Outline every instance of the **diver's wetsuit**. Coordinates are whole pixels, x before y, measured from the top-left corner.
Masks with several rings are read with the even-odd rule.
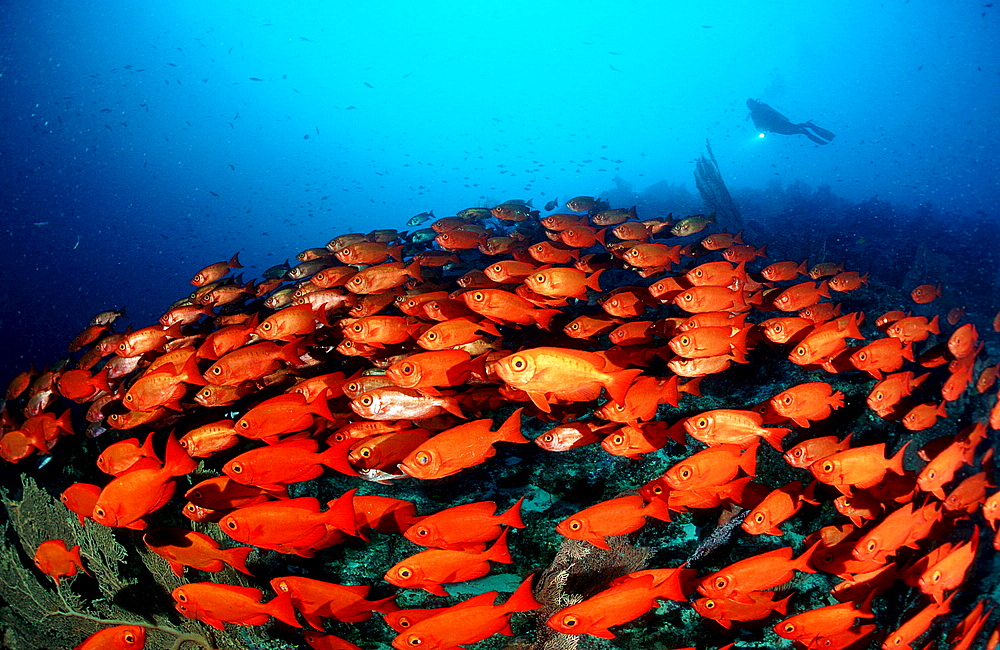
[[[800,134],[806,135],[809,139],[818,144],[827,144],[836,136],[832,133],[817,126],[810,121],[799,124],[794,124],[767,104],[750,99],[746,103],[751,112],[749,117],[753,120],[755,126],[758,130],[787,135]]]

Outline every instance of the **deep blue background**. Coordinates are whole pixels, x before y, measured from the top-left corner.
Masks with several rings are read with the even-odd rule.
[[[908,293],[907,283],[945,281],[950,307],[973,302],[976,317],[991,319],[997,305],[997,211],[1000,194],[1000,54],[996,9],[983,2],[631,2],[613,10],[608,2],[298,2],[81,2],[49,1],[0,4],[0,386],[34,360],[40,367],[64,354],[67,341],[99,310],[126,305],[136,328],[150,324],[170,303],[191,291],[188,280],[200,267],[240,252],[248,276],[344,232],[399,226],[417,212],[433,209],[438,216],[514,198],[545,201],[601,192],[651,205],[698,204],[691,175],[708,138],[731,189],[753,220],[756,244],[774,237],[789,245],[771,254],[813,251],[842,257]],[[824,148],[798,136],[759,136],[747,120],[746,98],[759,98],[797,121],[812,119],[838,136]]]

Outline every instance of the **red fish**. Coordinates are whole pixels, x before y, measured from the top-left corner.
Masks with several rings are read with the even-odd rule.
[[[827,418],[833,410],[841,408],[844,404],[843,395],[840,391],[834,391],[829,384],[821,382],[810,382],[794,386],[778,394],[771,399],[771,405],[778,414],[794,422],[800,427],[808,428],[811,422]]]
[[[247,575],[251,575],[246,565],[246,560],[253,549],[249,547],[240,547],[223,550],[216,541],[207,535],[195,531],[178,528],[165,527],[148,530],[143,536],[143,541],[150,550],[164,558],[177,576],[182,578],[185,566],[213,573],[220,572],[227,565]]]
[[[937,285],[926,284],[918,286],[911,291],[911,297],[913,301],[919,304],[924,304],[932,302],[942,295],[942,286],[939,282]]]
[[[261,503],[240,508],[224,516],[219,523],[220,529],[235,540],[256,546],[305,557],[313,557],[316,551],[337,544],[343,537],[342,533],[355,534],[357,530],[352,501],[354,489],[328,503],[328,510],[321,512],[319,501],[313,497],[305,497]]]
[[[33,560],[36,567],[55,581],[56,585],[60,585],[60,577],[73,577],[80,571],[87,573],[83,565],[79,545],[75,545],[72,549],[68,548],[62,539],[43,541],[36,549]]]
[[[657,591],[654,587],[655,578],[651,575],[644,575],[637,578],[619,582],[603,590],[581,602],[559,610],[548,619],[547,625],[558,632],[571,635],[584,634],[600,638],[611,639],[616,637],[608,628],[632,621],[657,606]]]
[[[460,425],[437,434],[408,455],[399,466],[400,470],[412,477],[426,480],[448,476],[478,464],[495,455],[496,451],[493,446],[496,442],[506,442],[522,444],[529,442],[521,432],[521,409],[517,409],[496,431],[491,431],[493,420],[487,419],[478,420]]]
[[[486,575],[490,569],[489,561],[501,563],[513,563],[507,548],[507,530],[505,529],[494,544],[489,549],[479,552],[433,549],[422,551],[397,563],[386,572],[384,579],[392,584],[407,588],[420,588],[435,595],[448,596],[442,584],[472,580]]]
[[[908,442],[892,458],[884,459],[885,442],[879,444],[853,448],[833,454],[814,462],[809,468],[816,479],[823,483],[835,486],[849,496],[851,487],[862,489],[872,487],[882,480],[886,472],[891,471],[900,475],[904,475],[903,458]]]
[[[197,287],[203,287],[222,278],[230,269],[239,268],[243,268],[238,259],[238,253],[237,251],[228,262],[220,262],[207,266],[200,271],[191,279],[190,283]]]
[[[91,517],[96,503],[101,493],[101,487],[95,485],[84,483],[74,483],[64,490],[60,496],[61,502],[71,511],[78,516],[80,525],[85,525],[85,520]]]
[[[167,503],[173,495],[176,487],[173,478],[187,474],[196,468],[197,463],[185,453],[178,443],[175,437],[171,434],[168,439],[162,468],[146,468],[127,473],[114,479],[104,487],[94,506],[92,517],[95,521],[107,526],[143,529],[147,527],[147,517]]]
[[[818,547],[818,541],[798,557],[792,560],[793,549],[787,546],[746,558],[738,561],[703,578],[698,587],[699,592],[710,598],[731,598],[738,602],[753,603],[748,594],[773,588],[791,580],[794,571],[812,573],[816,572],[809,564],[809,559]]]
[[[260,589],[207,582],[185,584],[174,589],[171,594],[175,602],[175,607],[179,613],[186,617],[198,620],[220,631],[225,629],[224,623],[233,623],[246,626],[256,626],[263,625],[272,617],[294,627],[302,627],[296,618],[291,600],[287,594],[279,594],[266,604],[260,602],[263,595]]]
[[[80,644],[75,646],[74,650],[140,650],[145,647],[146,635],[146,629],[138,625],[118,625],[100,630],[90,635]]]
[[[620,403],[624,401],[625,393],[632,382],[642,371],[637,369],[617,370],[610,368],[604,358],[591,352],[552,347],[540,347],[520,351],[496,362],[493,367],[498,375],[510,386],[527,392],[533,403],[542,411],[549,412],[550,406],[545,396],[552,393],[568,394],[591,386],[604,386],[613,400]]]
[[[503,605],[493,605],[498,592],[493,591],[478,595],[452,607],[429,611],[430,615],[410,623],[393,641],[392,646],[398,650],[411,650],[416,647],[425,650],[449,650],[478,642],[498,633],[510,635],[510,617],[512,613],[537,609],[542,605],[534,599],[531,588],[533,575],[529,575]]]
[[[637,494],[604,501],[581,511],[560,522],[555,530],[567,538],[587,541],[601,549],[610,550],[605,537],[623,535],[644,527],[647,517],[653,517],[662,521],[671,521],[666,502],[660,499],[655,499],[646,504],[644,499]]]
[[[695,610],[704,617],[714,620],[727,629],[732,628],[732,622],[754,621],[766,618],[775,612],[783,615],[787,613],[789,601],[794,594],[790,594],[781,600],[774,600],[775,592],[770,591],[748,593],[751,603],[745,603],[724,598],[698,598],[692,604]]]
[[[347,624],[369,620],[375,611],[383,613],[397,611],[393,596],[373,601],[366,600],[370,588],[366,585],[358,586],[348,586],[297,576],[274,577],[269,583],[277,594],[288,594],[295,608],[315,630],[323,630],[321,618],[334,618]]]
[[[520,515],[520,507],[523,501],[523,497],[502,515],[495,515],[496,503],[492,501],[484,501],[455,506],[424,517],[404,532],[404,537],[417,545],[449,550],[483,551],[487,542],[496,539],[502,532],[501,526],[525,528]]]

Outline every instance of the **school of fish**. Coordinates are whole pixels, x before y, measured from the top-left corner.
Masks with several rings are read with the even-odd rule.
[[[994,455],[1000,420],[997,349],[957,307],[944,318],[934,309],[944,289],[931,283],[912,289],[910,304],[886,310],[865,274],[836,263],[779,260],[714,225],[712,216],[648,218],[580,195],[545,217],[522,200],[460,211],[411,234],[388,230],[340,235],[249,282],[231,274],[242,267],[238,254],[196,272],[193,293],[174,303],[154,325],[115,332],[121,311],[101,312],[70,344],[71,360],[40,373],[28,370],[11,381],[0,417],[0,453],[8,475],[73,444],[91,451],[102,480],[62,485],[61,500],[82,524],[120,528],[166,561],[183,583],[170,594],[175,612],[211,627],[276,625],[297,632],[304,648],[344,650],[373,647],[346,626],[381,616],[394,649],[451,650],[518,629],[528,639],[535,624],[565,634],[614,639],[638,626],[657,627],[664,610],[690,623],[663,636],[694,650],[707,638],[729,640],[727,647],[997,649],[1000,630],[993,614],[1000,515]],[[610,550],[609,538],[639,535],[647,548],[684,537],[691,524],[734,517],[740,522],[732,537],[704,560],[684,555],[612,579],[596,593],[538,620],[537,571],[525,572],[506,599],[495,591],[449,600],[448,586],[483,577],[527,555],[541,571],[552,558],[517,541],[529,531],[555,548],[565,538]],[[527,462],[573,464],[596,453],[606,457],[558,520],[527,504],[528,490],[478,502],[458,494],[437,508],[390,496],[399,484],[418,490],[473,470]],[[363,584],[341,584],[321,570],[333,546],[366,544],[390,535],[411,552]],[[54,538],[38,546],[33,565],[56,584],[92,579],[78,547]],[[144,648],[149,624],[138,620],[71,641],[84,650]],[[253,554],[281,554],[311,569],[275,576]],[[620,494],[604,493],[609,467],[641,478]],[[228,584],[217,575],[229,568],[252,578],[255,587]],[[400,607],[399,595],[423,592],[425,608]],[[409,220],[412,227],[435,217],[427,211]],[[700,544],[697,535],[684,541],[689,554]]]

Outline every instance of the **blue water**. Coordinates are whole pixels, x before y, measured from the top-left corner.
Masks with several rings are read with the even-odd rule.
[[[789,255],[818,250],[835,253],[907,293],[917,283],[945,280],[947,307],[966,305],[975,318],[990,320],[998,305],[998,199],[1000,195],[1000,53],[996,7],[983,2],[627,2],[467,2],[396,3],[70,2],[48,0],[0,5],[0,385],[34,361],[40,367],[64,355],[67,341],[99,310],[125,306],[136,328],[150,324],[175,300],[190,293],[189,278],[201,267],[240,252],[248,277],[343,232],[397,226],[426,209],[441,217],[468,206],[531,198],[536,205],[585,193],[668,207],[670,198],[698,203],[691,172],[709,139],[730,190],[754,223],[759,245],[779,237]],[[746,99],[763,100],[796,122],[811,121],[837,134],[832,144],[820,147],[802,136],[759,135],[747,119]]]

